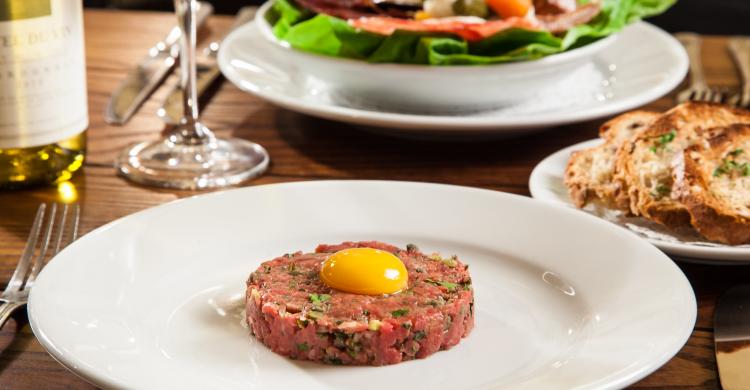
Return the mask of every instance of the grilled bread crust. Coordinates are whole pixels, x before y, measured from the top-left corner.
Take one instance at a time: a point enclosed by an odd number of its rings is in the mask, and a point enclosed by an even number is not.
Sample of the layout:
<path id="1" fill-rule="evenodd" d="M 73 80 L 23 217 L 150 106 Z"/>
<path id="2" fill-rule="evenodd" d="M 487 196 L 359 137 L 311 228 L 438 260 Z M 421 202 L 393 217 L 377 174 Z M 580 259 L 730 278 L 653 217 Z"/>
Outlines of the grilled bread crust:
<path id="1" fill-rule="evenodd" d="M 568 189 L 571 198 L 577 207 L 584 207 L 590 200 L 597 199 L 607 206 L 622 209 L 629 205 L 620 194 L 620 186 L 611 179 L 614 172 L 616 153 L 622 144 L 657 118 L 660 114 L 655 112 L 647 111 L 633 111 L 614 118 L 603 124 L 599 131 L 600 137 L 604 139 L 604 143 L 595 147 L 579 151 L 573 152 L 566 168 L 564 182 Z M 617 199 L 621 199 L 618 203 Z"/>
<path id="2" fill-rule="evenodd" d="M 617 152 L 614 179 L 627 195 L 631 212 L 672 228 L 690 225 L 691 218 L 687 208 L 673 195 L 672 161 L 686 149 L 701 140 L 702 130 L 739 123 L 750 123 L 750 112 L 716 104 L 691 102 L 679 105 L 668 111 L 631 139 L 626 141 Z"/>
<path id="3" fill-rule="evenodd" d="M 708 239 L 732 245 L 746 244 L 750 243 L 750 183 L 750 124 L 737 124 L 730 126 L 711 129 L 703 132 L 705 141 L 691 146 L 678 155 L 673 162 L 674 196 L 685 205 L 691 216 L 691 223 L 698 232 Z"/>

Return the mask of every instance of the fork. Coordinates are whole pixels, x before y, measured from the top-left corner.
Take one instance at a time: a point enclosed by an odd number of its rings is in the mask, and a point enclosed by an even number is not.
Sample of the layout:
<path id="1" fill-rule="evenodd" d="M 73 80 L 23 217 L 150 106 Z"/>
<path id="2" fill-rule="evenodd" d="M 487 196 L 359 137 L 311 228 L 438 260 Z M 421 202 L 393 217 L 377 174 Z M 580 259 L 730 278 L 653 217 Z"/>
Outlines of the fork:
<path id="1" fill-rule="evenodd" d="M 722 88 L 710 87 L 706 82 L 701 59 L 701 46 L 702 40 L 698 34 L 692 33 L 680 33 L 676 36 L 686 49 L 689 59 L 691 81 L 689 87 L 681 91 L 677 96 L 677 103 L 683 103 L 689 101 L 696 101 L 720 103 L 727 103 L 730 99 L 728 89 Z"/>
<path id="2" fill-rule="evenodd" d="M 63 204 L 60 217 L 56 217 L 58 205 L 54 203 L 49 206 L 45 204 L 41 204 L 38 209 L 22 255 L 14 272 L 4 291 L 0 295 L 0 329 L 14 311 L 28 302 L 29 294 L 39 273 L 44 265 L 48 252 L 54 257 L 65 245 L 65 237 L 69 237 L 68 243 L 73 242 L 77 237 L 78 226 L 80 217 L 80 209 L 78 204 Z M 51 243 L 55 246 L 50 248 Z M 47 219 L 44 214 L 48 214 Z"/>
<path id="3" fill-rule="evenodd" d="M 740 72 L 742 83 L 741 92 L 731 98 L 730 104 L 746 108 L 750 106 L 750 38 L 737 36 L 730 39 L 728 44 L 730 52 Z"/>

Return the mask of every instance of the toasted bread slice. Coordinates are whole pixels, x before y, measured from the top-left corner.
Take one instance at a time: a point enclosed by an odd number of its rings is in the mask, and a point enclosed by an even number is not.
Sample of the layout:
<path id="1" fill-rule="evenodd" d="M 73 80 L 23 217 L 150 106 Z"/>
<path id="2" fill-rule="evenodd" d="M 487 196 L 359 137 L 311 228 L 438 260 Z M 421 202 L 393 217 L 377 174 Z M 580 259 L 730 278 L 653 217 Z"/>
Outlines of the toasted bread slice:
<path id="1" fill-rule="evenodd" d="M 701 139 L 701 129 L 726 126 L 736 123 L 750 123 L 750 112 L 716 104 L 690 102 L 679 105 L 667 112 L 630 140 L 626 141 L 618 151 L 614 177 L 621 187 L 626 191 L 632 214 L 640 215 L 669 227 L 689 226 L 690 216 L 686 207 L 672 196 L 673 179 L 671 171 L 671 163 L 678 154 Z"/>
<path id="2" fill-rule="evenodd" d="M 685 206 L 691 215 L 691 223 L 700 234 L 711 240 L 733 245 L 750 243 L 750 125 L 740 124 L 726 127 L 712 129 L 704 132 L 706 141 L 690 146 L 676 157 L 673 163 L 673 193 Z"/>
<path id="3" fill-rule="evenodd" d="M 620 188 L 613 182 L 612 178 L 614 171 L 616 152 L 623 143 L 649 124 L 658 117 L 659 113 L 647 111 L 633 111 L 614 118 L 602 125 L 599 132 L 605 142 L 598 146 L 584 150 L 573 152 L 566 168 L 564 180 L 572 200 L 577 207 L 584 207 L 591 199 L 598 199 L 610 207 L 620 208 L 627 206 L 627 202 L 616 204 L 615 200 Z"/>

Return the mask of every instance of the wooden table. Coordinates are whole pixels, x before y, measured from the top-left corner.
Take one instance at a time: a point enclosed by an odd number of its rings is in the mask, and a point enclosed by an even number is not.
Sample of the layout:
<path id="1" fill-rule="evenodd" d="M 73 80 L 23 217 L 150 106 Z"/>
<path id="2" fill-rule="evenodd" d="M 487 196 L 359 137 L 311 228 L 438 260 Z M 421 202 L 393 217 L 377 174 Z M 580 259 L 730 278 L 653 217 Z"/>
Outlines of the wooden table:
<path id="1" fill-rule="evenodd" d="M 353 178 L 426 181 L 472 186 L 528 195 L 527 180 L 534 165 L 547 155 L 564 147 L 596 136 L 599 121 L 566 126 L 516 139 L 465 143 L 404 140 L 362 132 L 348 125 L 312 118 L 281 109 L 241 92 L 228 82 L 223 82 L 202 114 L 206 124 L 223 136 L 230 134 L 258 142 L 266 147 L 272 156 L 272 166 L 268 174 L 248 185 L 304 180 Z M 167 89 L 162 87 L 125 127 L 105 125 L 102 114 L 110 94 L 126 73 L 153 43 L 161 39 L 175 22 L 172 14 L 101 11 L 85 11 L 90 121 L 89 150 L 84 168 L 73 180 L 82 206 L 82 234 L 122 216 L 194 193 L 151 189 L 136 186 L 116 177 L 112 166 L 113 156 L 131 142 L 157 138 L 165 127 L 154 114 Z M 692 336 L 679 354 L 658 371 L 638 383 L 636 387 L 719 388 L 713 348 L 712 318 L 717 297 L 727 287 L 750 279 L 750 267 L 728 267 L 679 264 L 692 283 L 698 299 L 698 319 Z M 0 388 L 88 388 L 92 387 L 66 370 L 47 354 L 31 333 L 25 313 L 19 312 L 0 332 Z M 56 199 L 58 195 L 55 187 L 0 193 L 0 281 L 8 281 L 21 251 L 38 203 Z M 736 87 L 739 79 L 725 50 L 725 37 L 707 37 L 704 49 L 704 63 L 709 81 L 716 85 Z M 212 17 L 208 34 L 219 36 L 231 23 L 230 17 Z M 646 107 L 663 111 L 672 105 L 672 98 L 663 98 Z M 173 85 L 176 81 L 173 75 L 166 84 Z"/>

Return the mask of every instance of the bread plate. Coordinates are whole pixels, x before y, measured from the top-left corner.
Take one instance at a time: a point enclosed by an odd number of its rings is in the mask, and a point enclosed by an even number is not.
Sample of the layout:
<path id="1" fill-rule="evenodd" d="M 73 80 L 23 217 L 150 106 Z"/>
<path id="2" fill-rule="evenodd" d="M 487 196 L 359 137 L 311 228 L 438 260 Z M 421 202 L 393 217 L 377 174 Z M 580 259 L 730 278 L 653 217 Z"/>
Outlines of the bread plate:
<path id="1" fill-rule="evenodd" d="M 91 232 L 61 252 L 41 272 L 29 300 L 29 315 L 33 331 L 45 348 L 60 362 L 85 379 L 104 388 L 220 389 L 368 389 L 545 388 L 612 389 L 625 387 L 651 373 L 677 353 L 691 334 L 696 316 L 696 303 L 690 284 L 678 267 L 657 249 L 629 233 L 597 218 L 523 197 L 482 189 L 423 183 L 375 181 L 321 181 L 257 186 L 193 197 L 136 213 Z M 334 366 L 300 362 L 277 355 L 255 340 L 241 323 L 246 278 L 262 261 L 290 251 L 313 249 L 318 243 L 333 243 L 348 240 L 379 240 L 403 245 L 414 242 L 425 252 L 456 253 L 471 266 L 475 296 L 476 327 L 458 346 L 422 359 L 381 367 Z"/>
<path id="2" fill-rule="evenodd" d="M 750 245 L 731 246 L 709 241 L 703 238 L 692 229 L 688 228 L 675 230 L 669 229 L 640 217 L 629 217 L 616 210 L 609 209 L 600 205 L 592 204 L 586 206 L 583 211 L 628 229 L 648 241 L 676 259 L 683 261 L 710 264 L 750 264 Z M 564 184 L 563 179 L 566 166 L 572 152 L 589 148 L 603 143 L 602 139 L 596 139 L 583 142 L 563 149 L 549 156 L 540 162 L 533 170 L 529 180 L 529 188 L 533 198 L 572 208 L 576 208 L 568 194 L 568 190 Z"/>

